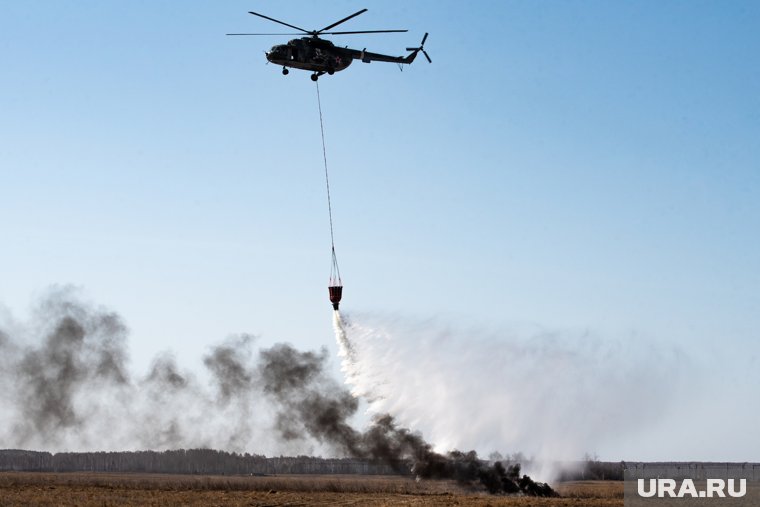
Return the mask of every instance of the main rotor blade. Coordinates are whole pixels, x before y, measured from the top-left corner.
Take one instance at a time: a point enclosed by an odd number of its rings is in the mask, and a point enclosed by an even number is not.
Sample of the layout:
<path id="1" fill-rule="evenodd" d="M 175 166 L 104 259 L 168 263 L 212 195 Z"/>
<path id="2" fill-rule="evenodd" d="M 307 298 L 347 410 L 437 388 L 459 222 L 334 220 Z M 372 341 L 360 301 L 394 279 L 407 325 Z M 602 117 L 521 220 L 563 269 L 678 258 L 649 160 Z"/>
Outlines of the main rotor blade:
<path id="1" fill-rule="evenodd" d="M 231 36 L 272 36 L 293 35 L 304 35 L 301 33 L 228 33 L 224 35 Z"/>
<path id="2" fill-rule="evenodd" d="M 367 9 L 365 8 L 353 14 L 322 29 L 316 32 L 320 33 L 330 29 L 346 21 L 367 11 Z"/>
<path id="3" fill-rule="evenodd" d="M 251 11 L 249 11 L 250 14 L 266 19 L 291 28 L 296 29 L 308 34 L 308 33 L 312 33 L 294 25 L 289 24 L 273 18 Z"/>
<path id="4" fill-rule="evenodd" d="M 325 34 L 331 35 L 352 34 L 357 34 L 380 33 L 404 32 L 408 32 L 408 30 L 369 30 L 367 31 L 349 31 L 327 32 L 320 32 L 320 35 Z"/>

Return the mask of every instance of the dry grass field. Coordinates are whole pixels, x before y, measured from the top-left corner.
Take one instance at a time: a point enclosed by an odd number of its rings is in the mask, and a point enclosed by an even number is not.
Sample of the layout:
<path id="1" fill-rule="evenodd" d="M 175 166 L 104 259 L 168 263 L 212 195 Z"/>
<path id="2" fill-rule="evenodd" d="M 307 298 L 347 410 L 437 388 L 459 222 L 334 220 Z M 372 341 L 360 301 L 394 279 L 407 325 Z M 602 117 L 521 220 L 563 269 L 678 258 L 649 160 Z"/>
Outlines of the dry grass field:
<path id="1" fill-rule="evenodd" d="M 607 507 L 623 505 L 623 484 L 616 482 L 580 482 L 559 484 L 556 488 L 563 496 L 559 498 L 540 498 L 493 496 L 464 488 L 456 483 L 447 481 L 427 481 L 417 482 L 409 478 L 394 476 L 280 476 L 254 477 L 232 476 L 194 476 L 147 474 L 70 473 L 30 473 L 0 472 L 0 506 L 31 505 L 53 505 L 67 507 L 99 507 L 116 505 L 137 506 L 372 506 L 523 506 L 546 507 L 574 506 Z"/>

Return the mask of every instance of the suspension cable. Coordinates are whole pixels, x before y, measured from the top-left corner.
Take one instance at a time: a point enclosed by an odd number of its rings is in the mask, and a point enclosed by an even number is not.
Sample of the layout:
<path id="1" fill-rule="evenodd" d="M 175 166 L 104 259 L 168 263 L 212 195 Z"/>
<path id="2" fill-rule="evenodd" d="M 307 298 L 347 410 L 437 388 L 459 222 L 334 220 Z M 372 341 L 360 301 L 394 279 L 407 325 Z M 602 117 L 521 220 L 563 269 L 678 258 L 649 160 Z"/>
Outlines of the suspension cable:
<path id="1" fill-rule="evenodd" d="M 331 201 L 326 150 L 324 130 L 322 109 L 321 108 L 321 99 L 319 89 L 318 81 L 316 81 L 316 87 L 318 102 L 322 144 L 323 150 L 323 156 L 328 206 L 331 240 L 332 259 L 331 274 L 330 276 L 332 284 L 336 275 L 338 284 L 341 284 L 340 274 L 338 266 L 337 259 L 335 252 L 334 237 L 333 223 Z"/>

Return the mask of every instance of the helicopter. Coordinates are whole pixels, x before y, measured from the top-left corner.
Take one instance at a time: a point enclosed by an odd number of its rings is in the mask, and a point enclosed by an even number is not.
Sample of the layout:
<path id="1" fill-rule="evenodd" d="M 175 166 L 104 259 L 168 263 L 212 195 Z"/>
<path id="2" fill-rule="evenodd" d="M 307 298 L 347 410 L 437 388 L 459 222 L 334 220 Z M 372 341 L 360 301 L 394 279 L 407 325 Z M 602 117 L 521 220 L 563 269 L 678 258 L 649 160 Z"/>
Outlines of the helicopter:
<path id="1" fill-rule="evenodd" d="M 297 30 L 302 33 L 228 33 L 227 36 L 298 35 L 305 34 L 309 36 L 290 40 L 287 44 L 274 45 L 266 54 L 267 61 L 282 66 L 282 75 L 289 75 L 289 68 L 311 71 L 311 81 L 317 81 L 319 77 L 325 74 L 332 75 L 336 72 L 344 70 L 356 59 L 366 63 L 376 61 L 396 63 L 400 65 L 412 63 L 420 51 L 431 64 L 432 60 L 423 48 L 429 33 L 424 34 L 419 47 L 405 49 L 411 53 L 406 56 L 393 56 L 370 52 L 365 49 L 360 50 L 337 47 L 331 41 L 321 38 L 320 35 L 334 35 L 376 33 L 407 32 L 408 30 L 331 31 L 328 31 L 335 27 L 367 11 L 365 8 L 319 30 L 307 30 L 250 10 L 251 14 Z"/>

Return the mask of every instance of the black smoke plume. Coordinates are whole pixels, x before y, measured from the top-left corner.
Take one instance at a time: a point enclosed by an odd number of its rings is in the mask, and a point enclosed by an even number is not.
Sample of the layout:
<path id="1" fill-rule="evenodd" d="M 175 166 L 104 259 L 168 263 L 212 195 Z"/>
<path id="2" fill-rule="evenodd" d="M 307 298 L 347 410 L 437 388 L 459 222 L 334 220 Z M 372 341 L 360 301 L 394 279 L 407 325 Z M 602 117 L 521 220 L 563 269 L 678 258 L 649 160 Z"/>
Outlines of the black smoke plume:
<path id="1" fill-rule="evenodd" d="M 554 490 L 546 484 L 536 482 L 526 475 L 520 476 L 520 464 L 505 468 L 500 461 L 491 466 L 472 451 L 466 453 L 455 451 L 445 454 L 438 453 L 418 434 L 397 426 L 390 414 L 377 417 L 365 432 L 356 431 L 348 422 L 358 409 L 357 399 L 325 373 L 326 353 L 301 352 L 288 345 L 280 344 L 260 352 L 260 368 L 263 390 L 276 401 L 278 409 L 278 429 L 283 438 L 301 438 L 304 434 L 330 445 L 338 451 L 354 457 L 383 460 L 401 472 L 411 472 L 421 479 L 454 479 L 464 484 L 479 482 L 491 493 L 519 493 L 535 496 L 556 496 Z"/>
<path id="2" fill-rule="evenodd" d="M 520 475 L 519 465 L 506 467 L 481 461 L 474 451 L 439 454 L 417 433 L 397 426 L 390 414 L 375 418 L 366 432 L 357 430 L 349 423 L 358 410 L 358 399 L 327 373 L 328 351 L 300 351 L 285 343 L 254 351 L 254 336 L 239 335 L 211 348 L 203 360 L 212 386 L 208 389 L 191 373 L 180 370 L 170 353 L 157 355 L 145 377 L 130 375 L 126 348 L 127 328 L 120 317 L 111 311 L 84 302 L 69 288 L 55 288 L 39 303 L 32 322 L 25 326 L 0 321 L 0 380 L 12 388 L 2 394 L 5 409 L 0 416 L 0 447 L 34 448 L 48 450 L 112 450 L 128 448 L 166 449 L 207 447 L 240 452 L 261 452 L 260 442 L 275 440 L 278 449 L 302 449 L 315 443 L 336 455 L 385 461 L 401 473 L 412 473 L 423 479 L 455 479 L 464 484 L 480 484 L 491 493 L 517 493 L 546 496 L 555 494 L 550 487 Z"/>

